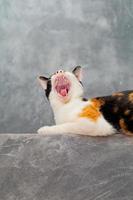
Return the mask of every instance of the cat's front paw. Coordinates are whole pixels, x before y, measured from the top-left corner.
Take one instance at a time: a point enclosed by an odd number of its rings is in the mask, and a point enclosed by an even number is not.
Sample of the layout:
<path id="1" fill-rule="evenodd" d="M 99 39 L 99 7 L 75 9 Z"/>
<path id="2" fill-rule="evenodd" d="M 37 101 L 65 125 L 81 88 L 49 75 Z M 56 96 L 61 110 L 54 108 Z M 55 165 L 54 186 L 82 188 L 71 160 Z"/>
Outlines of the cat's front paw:
<path id="1" fill-rule="evenodd" d="M 37 133 L 42 135 L 43 134 L 49 134 L 50 131 L 50 127 L 49 126 L 46 126 L 39 128 L 37 132 Z"/>

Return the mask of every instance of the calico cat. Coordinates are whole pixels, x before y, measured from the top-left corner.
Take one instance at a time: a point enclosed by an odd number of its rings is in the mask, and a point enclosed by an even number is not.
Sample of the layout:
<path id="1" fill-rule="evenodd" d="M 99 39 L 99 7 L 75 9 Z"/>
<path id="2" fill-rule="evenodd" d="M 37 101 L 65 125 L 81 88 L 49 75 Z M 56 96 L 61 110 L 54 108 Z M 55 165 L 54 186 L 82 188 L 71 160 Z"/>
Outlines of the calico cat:
<path id="1" fill-rule="evenodd" d="M 82 67 L 78 66 L 71 72 L 60 70 L 58 71 L 49 78 L 43 77 L 45 76 L 40 76 L 38 79 L 41 85 L 45 91 L 47 97 L 52 107 L 54 114 L 56 125 L 52 126 L 47 126 L 41 127 L 38 131 L 39 134 L 75 134 L 95 136 L 105 136 L 114 134 L 121 130 L 124 134 L 129 135 L 133 135 L 133 91 L 118 92 L 113 94 L 110 96 L 99 97 L 88 99 L 83 98 L 82 72 Z"/>

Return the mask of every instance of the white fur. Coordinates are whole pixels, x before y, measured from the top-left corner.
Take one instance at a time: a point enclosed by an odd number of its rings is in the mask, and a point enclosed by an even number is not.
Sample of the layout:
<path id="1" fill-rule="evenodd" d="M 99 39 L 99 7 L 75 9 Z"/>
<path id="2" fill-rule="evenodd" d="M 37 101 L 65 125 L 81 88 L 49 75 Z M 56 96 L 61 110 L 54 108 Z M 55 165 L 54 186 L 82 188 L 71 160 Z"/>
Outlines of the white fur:
<path id="1" fill-rule="evenodd" d="M 58 134 L 77 134 L 81 135 L 98 136 L 104 136 L 111 135 L 115 133 L 115 131 L 112 127 L 111 125 L 110 125 L 101 118 L 97 124 L 88 120 L 88 119 L 77 120 L 77 122 L 69 123 L 65 123 L 60 125 L 50 126 L 46 126 L 39 129 L 38 132 L 40 134 L 53 134 L 51 135 Z"/>
<path id="2" fill-rule="evenodd" d="M 39 129 L 38 132 L 40 134 L 78 134 L 82 135 L 99 136 L 105 136 L 110 135 L 115 133 L 115 131 L 112 126 L 106 121 L 102 115 L 100 116 L 96 122 L 95 122 L 88 118 L 83 118 L 79 117 L 79 115 L 83 108 L 87 105 L 91 104 L 91 101 L 82 101 L 83 92 L 83 88 L 75 76 L 75 75 L 69 72 L 65 72 L 65 74 L 69 79 L 71 83 L 71 88 L 68 96 L 67 99 L 61 99 L 56 92 L 53 87 L 49 97 L 50 101 L 54 114 L 56 125 L 54 126 L 46 126 Z M 52 80 L 52 86 L 54 82 L 56 75 L 53 75 Z"/>
<path id="3" fill-rule="evenodd" d="M 69 122 L 76 122 L 79 118 L 79 116 L 78 116 L 82 109 L 86 106 L 90 104 L 92 104 L 88 101 L 84 102 L 77 98 L 78 99 L 74 99 L 69 102 L 68 103 L 61 106 L 57 108 L 58 107 L 55 107 L 53 108 L 55 119 L 56 124 L 61 124 Z"/>

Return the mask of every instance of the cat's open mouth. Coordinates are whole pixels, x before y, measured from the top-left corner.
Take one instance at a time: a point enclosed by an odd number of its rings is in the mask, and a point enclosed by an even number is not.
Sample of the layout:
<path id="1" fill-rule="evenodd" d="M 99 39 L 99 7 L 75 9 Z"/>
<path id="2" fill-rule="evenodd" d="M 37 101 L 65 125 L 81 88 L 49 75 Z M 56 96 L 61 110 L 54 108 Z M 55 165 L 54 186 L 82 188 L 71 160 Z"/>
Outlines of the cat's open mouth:
<path id="1" fill-rule="evenodd" d="M 55 83 L 55 88 L 57 92 L 60 96 L 65 97 L 68 95 L 70 88 L 70 82 L 66 76 L 62 75 L 57 77 L 56 76 Z"/>

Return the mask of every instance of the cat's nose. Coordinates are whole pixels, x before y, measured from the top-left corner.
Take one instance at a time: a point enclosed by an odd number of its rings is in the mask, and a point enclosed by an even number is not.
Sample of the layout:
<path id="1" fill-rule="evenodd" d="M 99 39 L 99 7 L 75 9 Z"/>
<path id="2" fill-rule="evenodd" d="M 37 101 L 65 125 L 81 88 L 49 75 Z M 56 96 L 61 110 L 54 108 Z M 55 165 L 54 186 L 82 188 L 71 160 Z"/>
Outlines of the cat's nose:
<path id="1" fill-rule="evenodd" d="M 56 74 L 65 72 L 62 70 L 58 70 L 56 73 Z"/>

